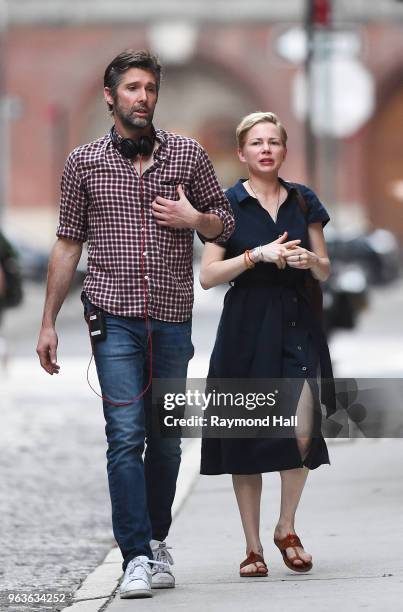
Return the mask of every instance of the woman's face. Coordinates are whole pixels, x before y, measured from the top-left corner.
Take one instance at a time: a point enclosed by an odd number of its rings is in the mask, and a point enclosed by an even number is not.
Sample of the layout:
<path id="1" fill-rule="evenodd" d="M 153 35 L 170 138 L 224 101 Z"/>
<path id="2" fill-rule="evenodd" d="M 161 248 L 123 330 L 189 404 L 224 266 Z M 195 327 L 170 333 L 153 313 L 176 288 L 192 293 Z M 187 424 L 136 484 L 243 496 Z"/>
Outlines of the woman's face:
<path id="1" fill-rule="evenodd" d="M 274 124 L 267 122 L 263 122 L 255 125 L 248 131 L 245 138 L 245 142 L 242 148 L 238 150 L 238 154 L 240 161 L 247 164 L 250 173 L 255 174 L 277 174 L 286 156 L 287 150 L 281 139 L 280 129 Z"/>

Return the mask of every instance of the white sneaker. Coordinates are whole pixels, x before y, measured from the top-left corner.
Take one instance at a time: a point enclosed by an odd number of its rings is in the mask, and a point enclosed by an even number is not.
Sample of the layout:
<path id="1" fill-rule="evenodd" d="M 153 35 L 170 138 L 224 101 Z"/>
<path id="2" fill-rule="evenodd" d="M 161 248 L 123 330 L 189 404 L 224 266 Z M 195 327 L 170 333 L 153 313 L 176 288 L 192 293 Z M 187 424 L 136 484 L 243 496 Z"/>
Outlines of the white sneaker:
<path id="1" fill-rule="evenodd" d="M 120 598 L 139 598 L 152 597 L 151 584 L 152 577 L 150 565 L 153 562 L 146 556 L 137 556 L 128 563 L 120 588 Z"/>
<path id="2" fill-rule="evenodd" d="M 150 545 L 155 563 L 152 570 L 152 588 L 156 589 L 169 588 L 175 588 L 175 579 L 170 567 L 174 562 L 172 556 L 168 551 L 171 547 L 168 547 L 165 542 L 161 542 L 156 540 L 151 540 Z"/>

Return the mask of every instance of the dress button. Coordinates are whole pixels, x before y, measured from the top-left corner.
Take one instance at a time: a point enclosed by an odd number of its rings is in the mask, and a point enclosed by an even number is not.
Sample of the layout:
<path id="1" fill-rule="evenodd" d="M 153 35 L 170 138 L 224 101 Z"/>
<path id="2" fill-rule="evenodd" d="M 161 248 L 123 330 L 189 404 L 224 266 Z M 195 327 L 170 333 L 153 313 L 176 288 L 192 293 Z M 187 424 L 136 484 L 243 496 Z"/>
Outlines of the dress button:
<path id="1" fill-rule="evenodd" d="M 291 324 L 292 327 L 295 327 L 296 326 L 296 322 L 294 321 L 292 321 Z"/>
<path id="2" fill-rule="evenodd" d="M 302 350 L 302 346 L 300 345 L 298 345 L 297 348 L 298 350 Z"/>
<path id="3" fill-rule="evenodd" d="M 307 369 L 306 365 L 305 367 L 304 365 L 302 368 L 302 371 L 306 371 Z"/>
<path id="4" fill-rule="evenodd" d="M 147 256 L 147 251 L 144 251 L 143 254 L 143 256 Z"/>
<path id="5" fill-rule="evenodd" d="M 144 277 L 145 280 L 148 280 L 149 278 L 148 274 L 147 276 L 146 274 Z"/>

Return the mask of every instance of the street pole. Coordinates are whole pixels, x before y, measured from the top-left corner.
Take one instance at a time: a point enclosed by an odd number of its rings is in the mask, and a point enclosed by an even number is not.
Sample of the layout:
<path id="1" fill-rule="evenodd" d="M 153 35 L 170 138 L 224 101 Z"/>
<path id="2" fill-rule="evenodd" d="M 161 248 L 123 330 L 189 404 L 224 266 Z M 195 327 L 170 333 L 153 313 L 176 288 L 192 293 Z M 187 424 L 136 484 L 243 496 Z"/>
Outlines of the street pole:
<path id="1" fill-rule="evenodd" d="M 307 110 L 305 124 L 305 145 L 306 167 L 308 184 L 322 193 L 326 201 L 334 203 L 334 176 L 335 154 L 333 138 L 331 134 L 331 125 L 333 120 L 332 107 L 333 100 L 332 89 L 331 60 L 331 49 L 328 35 L 332 20 L 332 0 L 306 0 L 305 28 L 307 43 L 307 51 L 305 65 L 305 75 Z M 314 131 L 315 116 L 320 130 Z M 323 125 L 325 115 L 327 125 Z"/>
<path id="2" fill-rule="evenodd" d="M 8 109 L 6 93 L 5 72 L 5 66 L 6 36 L 8 20 L 8 11 L 7 0 L 0 0 L 0 228 L 3 221 L 6 204 L 7 195 L 8 171 L 8 123 Z"/>
<path id="3" fill-rule="evenodd" d="M 312 113 L 315 93 L 314 90 L 315 85 L 313 77 L 313 71 L 312 67 L 314 58 L 314 25 L 313 21 L 314 11 L 314 4 L 315 0 L 306 0 L 305 21 L 305 28 L 307 44 L 307 51 L 305 63 L 305 75 L 306 101 L 307 109 L 305 123 L 305 163 L 307 179 L 307 184 L 316 189 L 316 142 L 313 130 L 313 120 Z"/>

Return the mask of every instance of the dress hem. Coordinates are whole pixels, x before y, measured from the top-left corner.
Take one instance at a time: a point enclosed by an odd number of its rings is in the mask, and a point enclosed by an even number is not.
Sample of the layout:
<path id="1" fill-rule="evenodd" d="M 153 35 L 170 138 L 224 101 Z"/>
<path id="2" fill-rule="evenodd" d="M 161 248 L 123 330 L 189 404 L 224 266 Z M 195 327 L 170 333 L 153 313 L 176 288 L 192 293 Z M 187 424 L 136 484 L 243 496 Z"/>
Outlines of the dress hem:
<path id="1" fill-rule="evenodd" d="M 238 472 L 224 471 L 214 471 L 200 470 L 200 475 L 222 475 L 226 474 L 233 475 L 250 475 L 268 473 L 277 472 L 305 467 L 306 467 L 310 470 L 314 470 L 323 465 L 331 465 L 331 461 L 325 461 L 312 466 L 306 465 L 302 462 L 298 465 L 291 466 L 287 467 L 270 468 L 257 471 L 248 471 Z"/>

